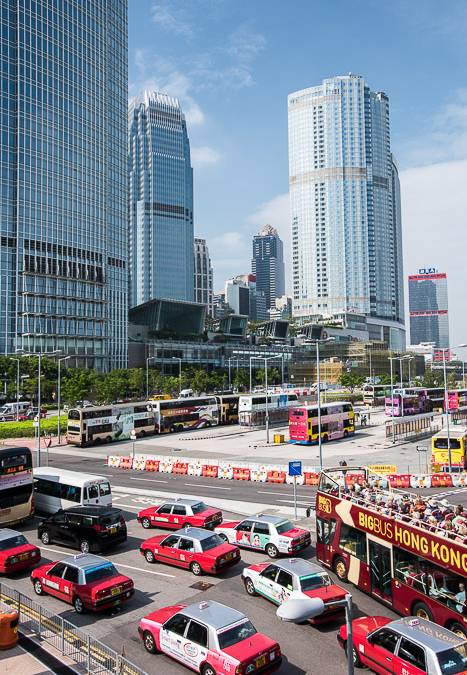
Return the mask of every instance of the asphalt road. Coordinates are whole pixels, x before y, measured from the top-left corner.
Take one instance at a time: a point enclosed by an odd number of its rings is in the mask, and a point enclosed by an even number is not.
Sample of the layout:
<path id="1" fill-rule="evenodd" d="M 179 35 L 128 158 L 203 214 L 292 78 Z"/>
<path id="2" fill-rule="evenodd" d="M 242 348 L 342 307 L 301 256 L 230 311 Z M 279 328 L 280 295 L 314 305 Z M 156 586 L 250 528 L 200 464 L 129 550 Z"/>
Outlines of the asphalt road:
<path id="1" fill-rule="evenodd" d="M 343 620 L 335 621 L 323 627 L 283 623 L 275 615 L 276 607 L 261 597 L 250 598 L 245 592 L 240 576 L 243 567 L 268 560 L 264 554 L 242 550 L 242 561 L 220 578 L 205 576 L 200 579 L 210 585 L 202 592 L 194 586 L 201 580 L 187 571 L 161 564 L 149 565 L 139 553 L 140 543 L 149 535 L 134 518 L 140 506 L 124 507 L 129 534 L 127 543 L 104 555 L 113 562 L 119 570 L 132 578 L 136 589 L 135 596 L 118 610 L 77 615 L 71 606 L 51 596 L 42 596 L 40 601 L 43 606 L 82 628 L 118 652 L 124 648 L 126 657 L 148 673 L 159 672 L 165 675 L 181 675 L 188 672 L 186 668 L 164 655 L 151 655 L 146 652 L 137 632 L 141 618 L 158 608 L 179 603 L 186 604 L 201 602 L 210 599 L 229 605 L 246 614 L 258 630 L 280 643 L 284 657 L 283 664 L 278 672 L 282 675 L 297 675 L 322 672 L 328 675 L 341 675 L 346 669 L 345 657 L 336 640 L 337 631 Z M 354 618 L 366 614 L 377 614 L 397 618 L 394 613 L 353 587 L 345 586 L 354 596 Z M 42 562 L 57 561 L 78 552 L 57 545 L 41 546 Z M 36 599 L 29 577 L 30 571 L 25 570 L 4 581 L 8 584 Z M 38 518 L 23 528 L 30 542 L 40 545 L 37 535 Z M 314 547 L 303 552 L 303 557 L 313 559 Z M 153 528 L 149 536 L 165 532 Z M 224 513 L 226 520 L 234 514 Z"/>

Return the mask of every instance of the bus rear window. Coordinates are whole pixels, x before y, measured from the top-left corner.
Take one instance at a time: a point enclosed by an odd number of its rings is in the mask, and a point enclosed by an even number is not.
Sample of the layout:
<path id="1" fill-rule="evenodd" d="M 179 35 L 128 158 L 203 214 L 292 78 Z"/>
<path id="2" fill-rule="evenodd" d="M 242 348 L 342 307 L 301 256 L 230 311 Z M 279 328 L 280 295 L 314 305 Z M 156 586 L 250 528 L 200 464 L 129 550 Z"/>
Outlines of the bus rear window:
<path id="1" fill-rule="evenodd" d="M 292 411 L 292 415 L 296 417 L 300 417 L 304 416 L 304 411 L 294 411 L 296 410 Z"/>

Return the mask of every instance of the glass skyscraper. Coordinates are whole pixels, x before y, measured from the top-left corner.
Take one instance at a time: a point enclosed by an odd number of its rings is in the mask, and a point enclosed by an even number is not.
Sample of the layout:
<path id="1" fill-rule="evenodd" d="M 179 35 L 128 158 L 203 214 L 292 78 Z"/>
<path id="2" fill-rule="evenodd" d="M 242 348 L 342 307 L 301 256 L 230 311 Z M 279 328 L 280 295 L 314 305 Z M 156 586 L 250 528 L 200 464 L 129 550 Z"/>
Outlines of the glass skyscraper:
<path id="1" fill-rule="evenodd" d="M 51 0 L 44 2 L 25 0 L 1 0 L 2 97 L 1 102 L 1 210 L 0 353 L 7 354 L 18 348 L 32 351 L 60 349 L 73 357 L 68 364 L 94 367 L 98 370 L 126 366 L 127 342 L 127 259 L 128 243 L 126 115 L 127 109 L 127 0 L 95 0 L 88 2 L 73 0 Z"/>
<path id="2" fill-rule="evenodd" d="M 194 300 L 194 254 L 193 207 L 193 174 L 190 158 L 190 148 L 185 119 L 177 99 L 159 93 L 144 91 L 129 106 L 129 174 L 130 178 L 129 197 L 130 229 L 130 306 L 135 306 L 157 298 L 190 301 Z"/>
<path id="3" fill-rule="evenodd" d="M 285 294 L 285 277 L 283 255 L 283 243 L 278 234 L 276 229 L 267 223 L 257 234 L 253 239 L 253 255 L 251 265 L 252 273 L 256 278 L 256 290 L 264 293 L 266 300 L 266 309 L 275 308 L 275 300 Z"/>
<path id="4" fill-rule="evenodd" d="M 303 319 L 318 315 L 330 315 L 342 312 L 355 312 L 378 318 L 392 331 L 393 344 L 404 340 L 404 318 L 400 192 L 397 168 L 390 147 L 389 100 L 385 94 L 372 91 L 361 76 L 350 75 L 323 80 L 323 84 L 292 93 L 288 98 L 289 134 L 289 169 L 292 248 L 293 315 Z"/>
<path id="5" fill-rule="evenodd" d="M 210 317 L 214 317 L 213 284 L 213 273 L 209 251 L 207 246 L 206 239 L 195 237 L 194 240 L 194 301 L 201 304 L 205 304 L 207 308 L 207 313 Z"/>
<path id="6" fill-rule="evenodd" d="M 434 269 L 420 269 L 417 275 L 408 276 L 409 298 L 410 330 L 411 345 L 415 345 L 424 342 L 433 342 L 436 348 L 445 349 L 449 348 L 449 327 L 448 304 L 447 278 L 445 273 L 439 273 Z"/>

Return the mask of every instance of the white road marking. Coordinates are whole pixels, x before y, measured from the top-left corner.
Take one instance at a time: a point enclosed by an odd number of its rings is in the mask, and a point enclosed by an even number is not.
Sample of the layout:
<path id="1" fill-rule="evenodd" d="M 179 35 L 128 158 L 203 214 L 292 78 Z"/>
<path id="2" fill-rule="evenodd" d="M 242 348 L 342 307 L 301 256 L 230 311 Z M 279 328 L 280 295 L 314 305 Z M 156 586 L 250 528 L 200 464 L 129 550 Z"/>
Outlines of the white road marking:
<path id="1" fill-rule="evenodd" d="M 158 483 L 168 483 L 168 481 L 164 480 L 150 479 L 138 478 L 130 477 L 130 480 L 144 481 Z"/>
<path id="2" fill-rule="evenodd" d="M 175 575 L 168 574 L 152 571 L 154 570 L 145 569 L 127 565 L 114 561 L 111 563 L 118 567 L 122 567 L 142 572 L 170 578 L 176 578 Z M 40 545 L 40 549 L 42 550 L 56 553 L 61 555 L 65 552 L 41 546 Z"/>
<path id="3" fill-rule="evenodd" d="M 286 493 L 269 491 L 257 491 L 259 495 L 260 494 L 267 494 L 285 496 L 291 496 L 292 493 L 293 495 L 293 490 L 289 491 L 291 492 Z M 308 496 L 306 495 L 297 495 L 297 496 L 305 498 Z"/>
<path id="4" fill-rule="evenodd" d="M 209 486 L 209 489 L 229 490 L 233 489 L 232 488 L 228 487 L 223 487 Z M 200 487 L 200 485 L 196 484 L 187 484 L 187 483 L 183 485 L 187 485 L 186 486 Z"/>
<path id="5" fill-rule="evenodd" d="M 300 501 L 297 500 L 297 505 L 310 506 L 310 502 L 306 502 Z M 294 500 L 275 500 L 278 502 L 294 504 Z"/>

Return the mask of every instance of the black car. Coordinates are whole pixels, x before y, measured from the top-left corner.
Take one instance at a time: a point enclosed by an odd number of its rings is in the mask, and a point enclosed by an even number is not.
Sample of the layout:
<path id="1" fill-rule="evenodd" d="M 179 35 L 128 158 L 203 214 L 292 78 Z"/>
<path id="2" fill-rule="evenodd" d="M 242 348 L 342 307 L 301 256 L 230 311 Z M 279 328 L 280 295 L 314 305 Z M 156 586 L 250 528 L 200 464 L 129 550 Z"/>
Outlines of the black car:
<path id="1" fill-rule="evenodd" d="M 38 535 L 44 545 L 54 542 L 73 548 L 80 549 L 83 553 L 98 552 L 126 541 L 127 537 L 127 530 L 124 517 L 121 510 L 113 507 L 95 505 L 97 506 L 78 506 L 61 510 L 41 522 L 38 528 Z"/>

